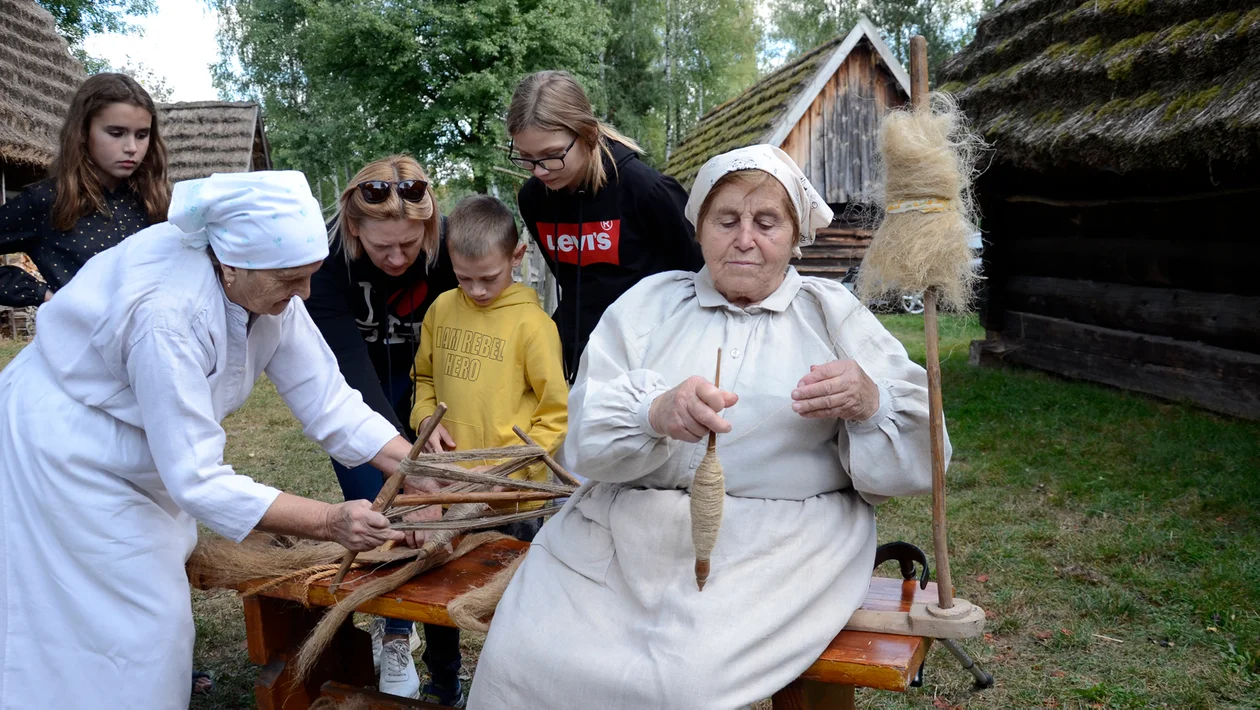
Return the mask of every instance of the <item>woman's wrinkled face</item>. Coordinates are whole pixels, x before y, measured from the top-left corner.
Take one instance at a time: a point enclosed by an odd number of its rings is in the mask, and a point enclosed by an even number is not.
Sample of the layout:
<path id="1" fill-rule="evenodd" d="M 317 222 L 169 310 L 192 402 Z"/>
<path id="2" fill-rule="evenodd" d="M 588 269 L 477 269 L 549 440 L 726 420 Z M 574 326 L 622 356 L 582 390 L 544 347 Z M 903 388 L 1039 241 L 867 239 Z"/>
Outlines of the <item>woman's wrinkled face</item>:
<path id="1" fill-rule="evenodd" d="M 777 180 L 768 179 L 752 190 L 737 184 L 721 185 L 709 197 L 709 207 L 696 232 L 705 261 L 717 290 L 733 304 L 742 307 L 758 303 L 774 292 L 783 281 L 795 242 L 795 224 L 789 211 L 786 191 Z"/>
<path id="2" fill-rule="evenodd" d="M 396 219 L 394 220 L 363 220 L 350 226 L 351 233 L 358 238 L 363 250 L 377 268 L 391 276 L 400 276 L 412 266 L 420 255 L 424 237 L 424 224 L 422 220 L 408 219 Z"/>
<path id="3" fill-rule="evenodd" d="M 112 103 L 99 110 L 89 122 L 87 141 L 88 156 L 95 166 L 103 184 L 111 191 L 133 174 L 144 159 L 149 147 L 152 116 L 146 109 L 126 103 Z"/>
<path id="4" fill-rule="evenodd" d="M 575 134 L 569 131 L 528 128 L 512 135 L 514 155 L 524 158 L 538 160 L 563 156 L 563 167 L 557 170 L 549 170 L 537 165 L 533 167 L 532 174 L 544 183 L 551 191 L 574 187 L 580 184 L 585 174 L 589 152 L 580 140 L 574 142 Z M 571 146 L 566 154 L 566 147 Z"/>
<path id="5" fill-rule="evenodd" d="M 289 304 L 294 295 L 306 300 L 310 294 L 311 278 L 322 264 L 322 260 L 306 265 L 292 268 L 251 270 L 222 265 L 224 289 L 231 301 L 257 315 L 280 315 Z"/>

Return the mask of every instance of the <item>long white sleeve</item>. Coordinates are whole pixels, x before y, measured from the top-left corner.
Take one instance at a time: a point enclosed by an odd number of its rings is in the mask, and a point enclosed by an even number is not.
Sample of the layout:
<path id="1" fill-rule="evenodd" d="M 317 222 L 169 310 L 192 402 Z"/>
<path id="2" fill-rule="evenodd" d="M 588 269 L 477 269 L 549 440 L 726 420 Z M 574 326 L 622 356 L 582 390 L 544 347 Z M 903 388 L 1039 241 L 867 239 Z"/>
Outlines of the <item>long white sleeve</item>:
<path id="1" fill-rule="evenodd" d="M 640 367 L 643 359 L 635 325 L 628 320 L 618 304 L 614 303 L 606 312 L 592 334 L 581 360 L 576 386 L 569 396 L 569 431 L 565 441 L 565 461 L 581 476 L 597 481 L 626 482 L 649 474 L 666 462 L 679 445 L 678 441 L 658 435 L 648 424 L 647 411 L 654 398 L 671 387 L 659 373 Z"/>
<path id="2" fill-rule="evenodd" d="M 869 503 L 878 504 L 890 497 L 924 494 L 931 491 L 931 468 L 926 371 L 909 359 L 903 346 L 864 308 L 843 288 L 809 284 L 809 290 L 822 300 L 825 313 L 843 315 L 838 318 L 827 318 L 828 332 L 840 353 L 856 361 L 879 388 L 880 404 L 878 411 L 865 422 L 846 422 L 839 448 L 843 462 L 847 450 L 846 468 L 856 489 Z M 945 459 L 949 460 L 951 446 L 945 437 Z"/>
<path id="3" fill-rule="evenodd" d="M 162 482 L 172 499 L 179 507 L 223 536 L 239 541 L 253 528 L 280 492 L 237 473 L 222 461 L 226 436 L 215 416 L 210 386 L 203 368 L 204 354 L 186 335 L 162 328 L 152 328 L 131 347 L 126 362 L 128 377 L 138 405 L 149 449 Z"/>
<path id="4" fill-rule="evenodd" d="M 345 466 L 354 467 L 369 461 L 398 433 L 391 423 L 365 404 L 360 393 L 347 384 L 330 349 L 314 324 L 300 299 L 294 298 L 284 316 L 277 348 L 264 370 L 290 409 L 303 425 L 304 434 Z"/>

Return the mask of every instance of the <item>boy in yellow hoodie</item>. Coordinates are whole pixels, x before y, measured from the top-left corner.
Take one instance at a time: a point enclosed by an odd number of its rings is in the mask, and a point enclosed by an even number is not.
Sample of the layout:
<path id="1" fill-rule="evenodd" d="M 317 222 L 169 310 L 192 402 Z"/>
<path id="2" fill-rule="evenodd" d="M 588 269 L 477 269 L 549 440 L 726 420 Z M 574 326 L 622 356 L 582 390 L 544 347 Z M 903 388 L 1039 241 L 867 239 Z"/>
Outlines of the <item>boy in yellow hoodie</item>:
<path id="1" fill-rule="evenodd" d="M 567 387 L 557 326 L 541 307 L 533 289 L 513 282 L 512 271 L 522 260 L 526 247 L 520 240 L 514 216 L 502 202 L 485 194 L 463 198 L 448 216 L 446 244 L 459 287 L 441 294 L 428 310 L 422 326 L 420 346 L 412 374 L 415 385 L 415 403 L 409 422 L 418 430 L 442 400 L 449 410 L 425 447 L 426 451 L 490 448 L 522 444 L 511 428 L 519 425 L 539 445 L 555 455 L 567 431 Z M 462 708 L 463 692 L 456 675 L 460 665 L 457 630 L 425 625 L 428 646 L 424 658 L 434 680 L 421 691 L 421 699 Z M 513 525 L 507 532 L 528 542 L 538 530 L 538 520 Z M 513 477 L 544 481 L 549 471 L 541 464 L 513 473 Z M 518 504 L 521 510 L 540 508 L 541 502 Z"/>
<path id="2" fill-rule="evenodd" d="M 460 288 L 442 293 L 428 310 L 422 326 L 421 341 L 414 368 L 415 402 L 410 421 L 417 428 L 435 411 L 438 400 L 446 403 L 449 409 L 426 446 L 427 451 L 488 448 L 522 444 L 511 428 L 519 425 L 539 445 L 554 455 L 560 447 L 567 429 L 567 388 L 557 327 L 541 307 L 533 289 L 513 282 L 512 271 L 522 260 L 526 245 L 520 242 L 514 216 L 502 202 L 488 195 L 474 195 L 461 200 L 448 216 L 447 247 Z M 545 465 L 539 464 L 515 473 L 512 477 L 543 481 L 549 476 Z M 522 509 L 538 508 L 542 503 L 521 504 Z"/>

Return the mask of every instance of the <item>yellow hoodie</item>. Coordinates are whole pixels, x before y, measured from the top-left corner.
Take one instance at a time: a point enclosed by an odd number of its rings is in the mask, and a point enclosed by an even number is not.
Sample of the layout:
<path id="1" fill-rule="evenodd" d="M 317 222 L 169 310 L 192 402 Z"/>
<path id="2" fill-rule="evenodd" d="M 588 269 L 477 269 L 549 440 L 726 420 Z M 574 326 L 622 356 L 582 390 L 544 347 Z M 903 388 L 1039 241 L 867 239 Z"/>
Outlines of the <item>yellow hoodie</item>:
<path id="1" fill-rule="evenodd" d="M 567 387 L 564 376 L 561 346 L 556 325 L 540 306 L 534 290 L 519 284 L 510 285 L 488 306 L 480 307 L 457 288 L 441 294 L 430 307 L 422 324 L 421 342 L 413 372 L 416 402 L 410 420 L 414 430 L 434 411 L 439 400 L 449 407 L 442 421 L 460 451 L 523 444 L 511 429 L 519 425 L 536 443 L 554 455 L 560 447 L 567 430 Z M 548 471 L 541 463 L 514 473 L 511 477 L 547 481 Z M 522 510 L 539 508 L 542 502 L 520 504 Z"/>

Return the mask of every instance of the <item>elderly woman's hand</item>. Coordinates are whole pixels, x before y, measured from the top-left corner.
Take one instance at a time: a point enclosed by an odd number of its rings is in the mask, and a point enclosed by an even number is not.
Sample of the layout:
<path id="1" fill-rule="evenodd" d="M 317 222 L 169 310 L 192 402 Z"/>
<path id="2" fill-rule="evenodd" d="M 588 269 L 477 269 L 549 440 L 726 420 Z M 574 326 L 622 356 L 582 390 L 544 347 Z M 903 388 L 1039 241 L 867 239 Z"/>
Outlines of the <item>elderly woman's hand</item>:
<path id="1" fill-rule="evenodd" d="M 810 372 L 801 379 L 792 394 L 794 411 L 807 418 L 837 418 L 856 421 L 864 421 L 874 415 L 879 407 L 879 391 L 875 383 L 854 360 L 836 360 L 826 364 L 811 366 Z"/>
<path id="2" fill-rule="evenodd" d="M 731 431 L 731 425 L 717 413 L 736 404 L 739 397 L 733 393 L 720 389 L 700 376 L 692 376 L 674 388 L 659 395 L 652 403 L 649 410 L 649 423 L 655 431 L 668 437 L 692 443 L 699 442 L 708 432 L 727 433 Z"/>
<path id="3" fill-rule="evenodd" d="M 336 542 L 353 552 L 360 552 L 375 549 L 389 540 L 401 540 L 405 537 L 402 532 L 391 529 L 389 521 L 383 514 L 371 510 L 371 502 L 360 499 L 332 505 L 328 509 L 326 520 L 326 538 Z"/>

